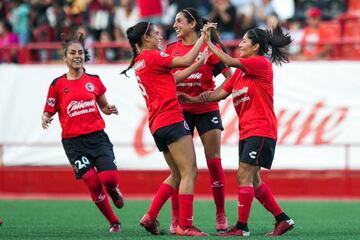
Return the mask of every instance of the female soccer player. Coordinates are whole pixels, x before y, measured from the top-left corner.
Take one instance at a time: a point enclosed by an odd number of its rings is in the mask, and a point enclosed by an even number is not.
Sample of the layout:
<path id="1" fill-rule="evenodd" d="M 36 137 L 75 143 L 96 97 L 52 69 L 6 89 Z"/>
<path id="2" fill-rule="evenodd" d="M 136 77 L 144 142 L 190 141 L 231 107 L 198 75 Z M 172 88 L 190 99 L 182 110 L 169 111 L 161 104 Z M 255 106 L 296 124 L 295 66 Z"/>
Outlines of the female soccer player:
<path id="1" fill-rule="evenodd" d="M 164 157 L 171 171 L 170 175 L 160 186 L 147 212 L 139 223 L 148 231 L 153 234 L 159 234 L 158 223 L 156 219 L 159 212 L 162 206 L 179 186 L 179 223 L 176 229 L 176 234 L 182 236 L 205 236 L 208 235 L 193 226 L 193 198 L 194 186 L 197 174 L 196 160 L 194 147 L 188 126 L 184 118 L 182 110 L 177 98 L 175 80 L 171 70 L 173 68 L 190 66 L 198 54 L 200 49 L 203 44 L 203 37 L 201 37 L 193 47 L 186 55 L 179 57 L 173 57 L 163 52 L 159 51 L 162 38 L 154 25 L 148 22 L 140 22 L 127 30 L 127 36 L 133 52 L 133 58 L 129 67 L 122 72 L 124 73 L 133 66 L 138 84 L 147 106 L 149 113 L 149 127 L 159 151 L 163 152 Z"/>
<path id="2" fill-rule="evenodd" d="M 273 160 L 277 136 L 277 122 L 273 105 L 273 71 L 271 61 L 279 65 L 288 61 L 288 55 L 287 48 L 291 42 L 290 36 L 283 33 L 281 28 L 278 24 L 272 31 L 255 28 L 248 31 L 239 45 L 241 55 L 240 58 L 233 58 L 218 49 L 210 40 L 210 34 L 206 31 L 206 42 L 210 50 L 225 64 L 237 68 L 236 72 L 226 84 L 212 92 L 207 92 L 195 97 L 184 94 L 179 94 L 179 98 L 192 102 L 209 102 L 221 100 L 232 94 L 234 107 L 239 118 L 239 130 L 240 134 L 239 149 L 239 166 L 237 174 L 237 180 L 239 185 L 238 196 L 238 220 L 237 224 L 218 236 L 249 236 L 250 233 L 247 224 L 254 196 L 276 219 L 275 229 L 267 235 L 275 236 L 283 234 L 294 227 L 294 221 L 284 213 L 276 201 L 268 186 L 260 178 L 261 166 L 270 170 Z M 269 52 L 271 46 L 270 62 L 264 55 Z"/>
<path id="3" fill-rule="evenodd" d="M 112 144 L 104 131 L 105 123 L 99 112 L 98 106 L 104 114 L 108 115 L 113 114 L 119 114 L 116 106 L 108 104 L 105 94 L 106 89 L 98 76 L 86 73 L 83 67 L 84 62 L 90 59 L 88 53 L 84 46 L 84 36 L 81 34 L 70 34 L 63 37 L 64 60 L 68 67 L 68 72 L 57 78 L 52 82 L 49 88 L 46 104 L 42 116 L 42 127 L 46 130 L 53 119 L 53 115 L 58 113 L 62 129 L 62 143 L 66 154 L 75 173 L 76 179 L 82 179 L 89 189 L 92 199 L 110 224 L 110 232 L 120 232 L 121 228 L 119 220 L 113 211 L 102 186 L 103 184 L 117 208 L 122 208 L 124 203 L 122 195 L 119 190 L 117 168 Z"/>
<path id="4" fill-rule="evenodd" d="M 185 119 L 189 126 L 192 136 L 196 127 L 204 147 L 205 156 L 210 176 L 210 183 L 216 208 L 216 229 L 219 231 L 227 230 L 228 225 L 225 213 L 224 173 L 221 162 L 220 150 L 221 142 L 221 132 L 223 129 L 218 102 L 213 102 L 209 103 L 187 104 L 181 104 L 184 113 Z M 197 11 L 188 7 L 179 12 L 176 16 L 175 22 L 173 26 L 179 39 L 180 40 L 167 46 L 165 52 L 173 56 L 182 56 L 190 51 L 200 36 L 200 31 L 203 26 L 203 20 Z M 202 66 L 182 81 L 178 81 L 177 86 L 177 91 L 186 93 L 192 96 L 196 96 L 205 91 L 214 90 L 215 84 L 213 77 L 221 73 L 225 76 L 225 80 L 223 84 L 231 77 L 231 70 L 222 63 L 215 55 L 211 55 Z M 172 219 L 170 227 L 170 233 L 174 234 L 178 223 L 178 218 L 179 212 L 177 191 L 175 191 L 172 197 Z M 216 47 L 221 48 L 225 51 L 225 47 L 221 43 L 214 29 L 212 31 L 212 39 Z M 175 76 L 183 68 L 174 68 L 173 72 Z M 206 48 L 206 44 L 203 44 L 202 51 Z"/>

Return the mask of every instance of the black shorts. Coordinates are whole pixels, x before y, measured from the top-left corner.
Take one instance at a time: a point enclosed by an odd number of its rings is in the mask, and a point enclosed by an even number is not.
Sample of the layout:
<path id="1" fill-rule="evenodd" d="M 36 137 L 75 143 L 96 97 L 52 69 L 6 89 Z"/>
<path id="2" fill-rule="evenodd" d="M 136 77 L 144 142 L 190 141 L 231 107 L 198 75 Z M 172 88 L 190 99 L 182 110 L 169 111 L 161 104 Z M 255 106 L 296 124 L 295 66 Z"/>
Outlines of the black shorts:
<path id="1" fill-rule="evenodd" d="M 190 135 L 189 127 L 185 121 L 182 122 L 180 122 L 173 124 L 157 129 L 153 135 L 156 144 L 160 152 L 167 150 L 168 150 L 168 145 L 169 145 L 184 136 L 189 135 Z"/>
<path id="2" fill-rule="evenodd" d="M 189 126 L 192 136 L 194 133 L 195 126 L 200 136 L 205 133 L 211 130 L 215 129 L 224 130 L 222 123 L 221 116 L 219 110 L 214 111 L 200 114 L 195 114 L 184 111 L 184 115 L 185 119 Z"/>
<path id="3" fill-rule="evenodd" d="M 250 137 L 240 141 L 239 144 L 239 161 L 247 163 L 253 165 L 255 165 L 269 169 L 271 169 L 272 164 L 274 156 L 276 144 L 276 140 L 271 138 L 254 136 L 255 137 Z"/>
<path id="4" fill-rule="evenodd" d="M 106 133 L 102 130 L 88 134 L 82 135 L 78 137 L 63 139 L 62 140 L 63 147 L 71 165 L 73 167 L 76 179 L 80 179 L 90 168 L 96 167 L 98 172 L 109 170 L 117 170 L 115 155 L 114 157 L 113 146 L 108 137 Z"/>

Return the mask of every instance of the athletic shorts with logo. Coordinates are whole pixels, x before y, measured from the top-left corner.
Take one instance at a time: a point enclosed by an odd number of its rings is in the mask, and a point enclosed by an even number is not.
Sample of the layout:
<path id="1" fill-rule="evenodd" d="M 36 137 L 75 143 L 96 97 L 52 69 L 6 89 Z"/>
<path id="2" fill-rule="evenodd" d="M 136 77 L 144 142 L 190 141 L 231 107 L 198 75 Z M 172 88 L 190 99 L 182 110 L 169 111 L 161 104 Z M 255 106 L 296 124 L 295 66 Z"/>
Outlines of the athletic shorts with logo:
<path id="1" fill-rule="evenodd" d="M 189 127 L 186 121 L 182 121 L 182 122 L 175 123 L 161 128 L 157 129 L 153 135 L 156 144 L 160 152 L 167 150 L 168 150 L 168 145 L 176 141 L 182 137 L 188 135 L 190 135 Z"/>
<path id="2" fill-rule="evenodd" d="M 221 116 L 219 110 L 216 111 L 215 111 L 199 114 L 195 114 L 184 111 L 184 115 L 185 119 L 189 126 L 191 134 L 192 136 L 194 133 L 195 126 L 200 136 L 205 133 L 211 130 L 216 129 L 224 130 L 222 123 Z"/>
<path id="3" fill-rule="evenodd" d="M 110 141 L 107 134 L 103 130 L 91 133 L 72 138 L 62 139 L 63 147 L 71 165 L 74 171 L 76 179 L 80 179 L 88 170 L 94 167 L 100 172 L 108 170 L 117 170 L 116 161 L 113 150 L 113 145 Z"/>
<path id="4" fill-rule="evenodd" d="M 264 137 L 254 136 L 241 140 L 239 143 L 239 161 L 247 163 L 252 165 L 256 165 L 264 168 L 271 169 L 272 164 L 275 152 L 276 144 L 276 140 L 270 138 Z"/>

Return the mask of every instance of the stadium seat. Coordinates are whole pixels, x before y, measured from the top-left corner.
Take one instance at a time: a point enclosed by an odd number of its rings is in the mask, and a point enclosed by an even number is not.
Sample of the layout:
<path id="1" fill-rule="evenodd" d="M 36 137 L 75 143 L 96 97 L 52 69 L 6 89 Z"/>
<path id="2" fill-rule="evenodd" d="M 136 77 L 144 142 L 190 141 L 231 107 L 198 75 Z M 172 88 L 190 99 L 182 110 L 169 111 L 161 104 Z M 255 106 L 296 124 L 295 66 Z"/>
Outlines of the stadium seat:
<path id="1" fill-rule="evenodd" d="M 343 42 L 344 42 L 342 50 L 342 56 L 345 58 L 351 59 L 355 59 L 360 57 L 360 20 L 357 20 L 353 21 L 349 21 L 345 23 L 344 29 L 344 33 Z"/>
<path id="2" fill-rule="evenodd" d="M 337 21 L 324 21 L 321 23 L 321 27 L 323 27 L 329 31 L 331 37 L 328 41 L 332 44 L 332 48 L 330 53 L 330 57 L 332 58 L 336 58 L 340 57 L 341 53 L 340 39 L 341 35 L 341 27 L 339 22 Z"/>
<path id="3" fill-rule="evenodd" d="M 348 8 L 347 10 L 348 14 L 353 15 L 355 15 L 360 14 L 360 1 L 358 0 L 348 0 Z"/>

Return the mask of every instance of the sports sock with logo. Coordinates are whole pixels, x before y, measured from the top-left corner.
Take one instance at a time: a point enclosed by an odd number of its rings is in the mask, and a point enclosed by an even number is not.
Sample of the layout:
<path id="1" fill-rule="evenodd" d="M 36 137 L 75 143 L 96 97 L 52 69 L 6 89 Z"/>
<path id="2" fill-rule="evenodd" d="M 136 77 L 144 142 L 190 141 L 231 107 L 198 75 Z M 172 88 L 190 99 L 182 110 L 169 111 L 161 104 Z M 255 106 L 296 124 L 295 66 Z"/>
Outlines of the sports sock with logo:
<path id="1" fill-rule="evenodd" d="M 179 194 L 179 226 L 182 227 L 191 227 L 193 224 L 193 194 Z"/>
<path id="2" fill-rule="evenodd" d="M 119 223 L 120 223 L 117 217 L 113 211 L 106 195 L 104 191 L 103 190 L 102 185 L 97 175 L 96 171 L 92 168 L 87 171 L 82 177 L 82 179 L 87 186 L 90 192 L 92 199 L 95 203 L 96 205 L 102 213 L 106 218 L 110 224 Z"/>
<path id="3" fill-rule="evenodd" d="M 216 212 L 217 214 L 221 214 L 225 212 L 225 207 L 224 209 L 225 202 L 224 181 L 224 172 L 222 167 L 221 160 L 220 158 L 215 158 L 211 159 L 208 159 L 207 162 L 208 170 L 209 168 L 210 182 L 213 196 L 216 207 Z"/>
<path id="4" fill-rule="evenodd" d="M 250 213 L 252 203 L 254 196 L 254 190 L 253 186 L 239 186 L 238 195 L 238 222 L 241 223 L 247 224 Z"/>

